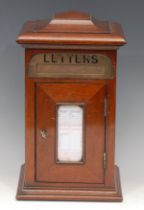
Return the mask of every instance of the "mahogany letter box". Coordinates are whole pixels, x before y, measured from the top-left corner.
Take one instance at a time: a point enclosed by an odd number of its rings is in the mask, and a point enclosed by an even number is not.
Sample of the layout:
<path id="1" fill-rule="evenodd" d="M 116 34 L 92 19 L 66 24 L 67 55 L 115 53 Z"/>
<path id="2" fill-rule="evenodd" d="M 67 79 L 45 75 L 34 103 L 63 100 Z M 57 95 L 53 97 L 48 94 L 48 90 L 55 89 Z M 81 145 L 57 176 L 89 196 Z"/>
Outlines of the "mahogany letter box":
<path id="1" fill-rule="evenodd" d="M 122 197 L 120 185 L 119 172 L 114 160 L 115 142 L 115 104 L 116 82 L 116 69 L 117 49 L 126 43 L 120 24 L 106 21 L 99 21 L 87 14 L 75 12 L 68 12 L 55 15 L 53 19 L 47 20 L 26 21 L 16 41 L 25 48 L 25 91 L 26 109 L 25 113 L 26 121 L 26 150 L 25 163 L 22 167 L 17 194 L 17 199 L 34 200 L 66 200 L 111 201 L 121 201 Z"/>

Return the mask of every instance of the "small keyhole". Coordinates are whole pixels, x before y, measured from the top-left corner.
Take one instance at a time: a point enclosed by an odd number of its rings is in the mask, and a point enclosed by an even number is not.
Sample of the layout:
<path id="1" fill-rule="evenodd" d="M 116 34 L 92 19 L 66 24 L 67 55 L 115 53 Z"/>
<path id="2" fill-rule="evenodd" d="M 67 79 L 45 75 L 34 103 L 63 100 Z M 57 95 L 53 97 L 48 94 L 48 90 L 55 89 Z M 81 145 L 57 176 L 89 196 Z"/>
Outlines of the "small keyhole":
<path id="1" fill-rule="evenodd" d="M 40 132 L 43 139 L 46 139 L 47 135 L 47 133 L 45 129 L 41 129 Z"/>

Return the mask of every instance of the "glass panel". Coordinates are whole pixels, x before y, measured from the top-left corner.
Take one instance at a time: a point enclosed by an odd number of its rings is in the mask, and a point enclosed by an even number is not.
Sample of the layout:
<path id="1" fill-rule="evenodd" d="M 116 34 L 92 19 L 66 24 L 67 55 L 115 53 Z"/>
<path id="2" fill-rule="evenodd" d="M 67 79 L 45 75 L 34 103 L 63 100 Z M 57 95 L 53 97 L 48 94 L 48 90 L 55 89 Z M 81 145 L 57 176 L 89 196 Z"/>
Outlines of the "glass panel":
<path id="1" fill-rule="evenodd" d="M 57 135 L 58 145 L 57 151 L 58 149 L 58 158 L 57 156 L 58 161 L 63 162 L 78 162 L 82 160 L 83 152 L 83 109 L 81 106 L 77 105 L 60 105 L 58 108 L 58 133 Z"/>

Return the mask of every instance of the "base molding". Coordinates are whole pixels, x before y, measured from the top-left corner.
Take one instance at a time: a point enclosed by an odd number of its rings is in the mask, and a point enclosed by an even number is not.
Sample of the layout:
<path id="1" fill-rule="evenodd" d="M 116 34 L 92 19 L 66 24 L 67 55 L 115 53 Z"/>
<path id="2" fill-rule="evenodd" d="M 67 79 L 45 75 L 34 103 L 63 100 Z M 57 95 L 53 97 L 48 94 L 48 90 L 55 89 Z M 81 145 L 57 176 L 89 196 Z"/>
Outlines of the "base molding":
<path id="1" fill-rule="evenodd" d="M 118 202 L 122 201 L 122 196 L 120 182 L 119 170 L 117 166 L 115 168 L 115 187 L 113 188 L 101 187 L 103 188 L 94 188 L 87 190 L 75 189 L 71 188 L 67 189 L 50 189 L 39 187 L 28 187 L 24 186 L 24 164 L 21 168 L 20 176 L 17 193 L 16 198 L 19 200 L 58 200 L 77 201 L 114 201 Z"/>

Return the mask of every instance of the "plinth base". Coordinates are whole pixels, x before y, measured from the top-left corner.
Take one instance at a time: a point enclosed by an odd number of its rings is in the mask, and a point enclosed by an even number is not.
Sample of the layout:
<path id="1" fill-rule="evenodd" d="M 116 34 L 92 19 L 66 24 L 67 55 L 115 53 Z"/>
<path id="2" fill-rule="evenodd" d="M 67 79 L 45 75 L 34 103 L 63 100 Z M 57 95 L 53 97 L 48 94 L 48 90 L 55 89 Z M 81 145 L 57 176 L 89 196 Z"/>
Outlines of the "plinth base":
<path id="1" fill-rule="evenodd" d="M 115 187 L 113 188 L 108 188 L 104 187 L 100 188 L 94 188 L 87 190 L 83 190 L 75 189 L 71 188 L 63 190 L 56 188 L 58 189 L 53 189 L 38 187 L 28 187 L 24 186 L 24 164 L 21 168 L 21 172 L 20 177 L 17 194 L 16 197 L 18 200 L 62 200 L 73 201 L 71 200 L 80 201 L 115 201 L 119 202 L 122 201 L 122 196 L 120 183 L 119 170 L 117 166 L 115 168 Z"/>

